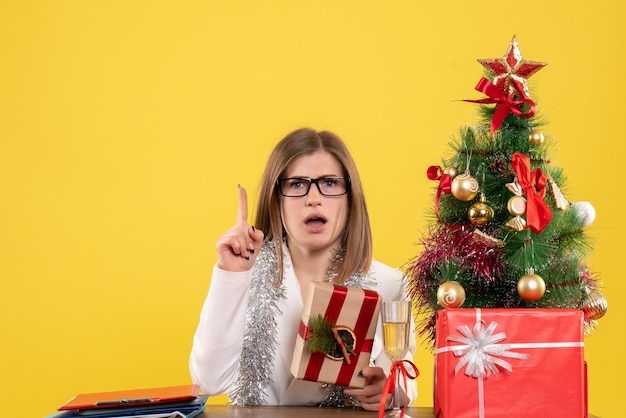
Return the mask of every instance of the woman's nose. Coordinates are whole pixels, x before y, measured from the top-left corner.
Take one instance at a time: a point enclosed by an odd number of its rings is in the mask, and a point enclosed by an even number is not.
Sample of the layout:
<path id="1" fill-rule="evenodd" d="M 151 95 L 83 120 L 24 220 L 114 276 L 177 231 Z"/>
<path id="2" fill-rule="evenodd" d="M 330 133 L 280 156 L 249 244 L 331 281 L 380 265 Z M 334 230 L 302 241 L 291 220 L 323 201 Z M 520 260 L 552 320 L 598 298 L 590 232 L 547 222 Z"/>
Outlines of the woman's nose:
<path id="1" fill-rule="evenodd" d="M 310 186 L 309 192 L 306 197 L 306 203 L 309 205 L 313 205 L 320 204 L 322 199 L 322 197 L 321 193 L 317 184 L 311 184 L 311 188 Z"/>

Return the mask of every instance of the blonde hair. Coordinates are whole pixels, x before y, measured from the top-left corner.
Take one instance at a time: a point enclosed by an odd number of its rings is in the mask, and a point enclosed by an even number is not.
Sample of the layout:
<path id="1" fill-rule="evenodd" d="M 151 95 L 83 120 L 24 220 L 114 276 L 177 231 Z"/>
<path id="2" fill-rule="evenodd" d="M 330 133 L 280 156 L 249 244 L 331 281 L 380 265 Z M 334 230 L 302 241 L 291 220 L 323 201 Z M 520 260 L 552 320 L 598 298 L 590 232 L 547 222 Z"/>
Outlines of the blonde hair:
<path id="1" fill-rule="evenodd" d="M 334 133 L 327 131 L 318 131 L 308 128 L 302 128 L 288 134 L 274 148 L 269 158 L 262 178 L 255 222 L 255 226 L 264 232 L 267 240 L 274 240 L 278 264 L 278 285 L 283 281 L 283 250 L 282 246 L 283 228 L 280 210 L 280 195 L 276 186 L 278 181 L 294 161 L 304 155 L 309 155 L 317 151 L 325 151 L 335 157 L 342 167 L 343 175 L 349 177 L 348 205 L 349 209 L 345 228 L 341 236 L 342 260 L 335 268 L 336 275 L 334 282 L 341 285 L 351 274 L 368 272 L 372 258 L 372 242 L 370 222 L 364 193 L 356 165 L 345 143 Z"/>

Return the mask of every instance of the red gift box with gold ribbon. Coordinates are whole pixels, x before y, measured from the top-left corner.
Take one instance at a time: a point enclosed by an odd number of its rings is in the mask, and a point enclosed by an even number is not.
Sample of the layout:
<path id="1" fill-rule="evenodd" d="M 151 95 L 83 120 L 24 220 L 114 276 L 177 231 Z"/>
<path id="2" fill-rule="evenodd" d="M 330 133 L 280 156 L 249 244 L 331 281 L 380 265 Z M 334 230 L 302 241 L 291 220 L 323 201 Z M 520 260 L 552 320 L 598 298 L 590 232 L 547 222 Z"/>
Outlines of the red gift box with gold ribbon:
<path id="1" fill-rule="evenodd" d="M 556 418 L 583 418 L 587 416 L 586 393 L 586 377 L 584 359 L 583 313 L 579 310 L 569 309 L 458 309 L 442 309 L 437 313 L 434 396 L 434 411 L 437 418 L 525 418 L 529 417 Z"/>
<path id="2" fill-rule="evenodd" d="M 381 297 L 378 293 L 370 290 L 334 285 L 327 283 L 311 283 L 305 301 L 291 366 L 291 373 L 297 378 L 306 380 L 339 385 L 354 388 L 363 388 L 365 384 L 365 378 L 358 375 L 359 371 L 368 366 L 380 310 Z M 349 351 L 344 350 L 344 354 L 313 352 L 307 347 L 306 340 L 311 338 L 310 319 L 319 315 L 336 329 L 345 330 L 351 334 Z"/>

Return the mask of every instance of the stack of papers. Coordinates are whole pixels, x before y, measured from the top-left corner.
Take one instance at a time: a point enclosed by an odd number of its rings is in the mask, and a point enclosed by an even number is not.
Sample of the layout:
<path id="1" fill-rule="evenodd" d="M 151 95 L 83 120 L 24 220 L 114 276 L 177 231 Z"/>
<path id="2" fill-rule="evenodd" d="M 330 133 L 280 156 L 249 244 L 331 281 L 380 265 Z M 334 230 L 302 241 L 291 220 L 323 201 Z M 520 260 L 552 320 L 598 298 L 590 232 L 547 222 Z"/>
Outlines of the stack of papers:
<path id="1" fill-rule="evenodd" d="M 208 396 L 200 394 L 198 385 L 183 385 L 166 387 L 107 392 L 79 394 L 57 409 L 60 411 L 46 418 L 68 418 L 72 417 L 95 418 L 191 418 L 201 413 L 204 409 Z"/>

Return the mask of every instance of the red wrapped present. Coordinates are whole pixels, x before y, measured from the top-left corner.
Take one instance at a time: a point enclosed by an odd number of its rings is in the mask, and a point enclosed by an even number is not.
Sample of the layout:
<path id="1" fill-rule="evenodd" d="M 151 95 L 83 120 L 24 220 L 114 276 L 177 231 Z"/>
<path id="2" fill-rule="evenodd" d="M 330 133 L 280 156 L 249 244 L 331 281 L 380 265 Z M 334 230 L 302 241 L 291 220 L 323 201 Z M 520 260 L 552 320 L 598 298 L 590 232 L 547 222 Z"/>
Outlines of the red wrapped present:
<path id="1" fill-rule="evenodd" d="M 311 283 L 305 301 L 291 366 L 291 373 L 299 379 L 339 385 L 354 388 L 364 388 L 365 378 L 357 375 L 359 371 L 368 366 L 380 310 L 381 298 L 377 292 L 358 288 L 346 287 L 324 283 Z M 326 327 L 318 327 L 333 330 L 329 339 L 333 339 L 331 350 L 319 351 L 311 351 L 311 339 L 318 338 L 322 332 L 315 328 L 321 320 Z"/>
<path id="2" fill-rule="evenodd" d="M 434 415 L 439 418 L 526 418 L 530 417 L 555 418 L 582 418 L 586 416 L 585 394 L 586 390 L 583 349 L 583 314 L 581 310 L 565 309 L 443 309 L 437 313 L 436 328 L 436 350 L 434 396 Z"/>

